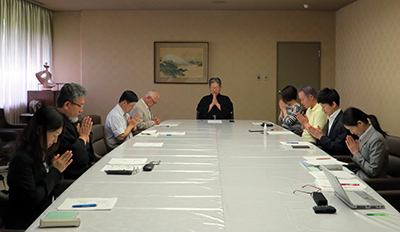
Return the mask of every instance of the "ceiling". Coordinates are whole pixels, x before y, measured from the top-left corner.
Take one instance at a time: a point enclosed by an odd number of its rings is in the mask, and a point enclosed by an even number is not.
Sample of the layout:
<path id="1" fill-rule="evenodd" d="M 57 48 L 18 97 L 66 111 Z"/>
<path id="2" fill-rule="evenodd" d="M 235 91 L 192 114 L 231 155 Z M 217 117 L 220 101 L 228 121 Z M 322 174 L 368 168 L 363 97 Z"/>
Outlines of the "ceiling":
<path id="1" fill-rule="evenodd" d="M 93 10 L 297 10 L 320 11 L 335 11 L 357 0 L 24 0 L 54 11 L 70 11 Z M 308 9 L 304 8 L 304 4 L 308 4 Z"/>

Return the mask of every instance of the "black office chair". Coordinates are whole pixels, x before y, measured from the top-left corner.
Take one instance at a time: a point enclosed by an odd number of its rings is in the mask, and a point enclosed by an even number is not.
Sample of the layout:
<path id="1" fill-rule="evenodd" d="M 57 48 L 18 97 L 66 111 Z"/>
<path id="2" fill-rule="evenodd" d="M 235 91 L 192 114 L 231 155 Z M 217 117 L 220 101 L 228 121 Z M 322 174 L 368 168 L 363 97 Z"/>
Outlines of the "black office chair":
<path id="1" fill-rule="evenodd" d="M 4 222 L 3 217 L 7 215 L 6 209 L 7 210 L 9 206 L 8 205 L 9 196 L 8 198 L 8 191 L 6 190 L 5 179 L 4 181 L 4 176 L 0 174 L 0 181 L 3 182 L 4 188 L 4 190 L 0 191 L 0 228 L 4 228 Z"/>
<path id="2" fill-rule="evenodd" d="M 367 184 L 380 194 L 386 200 L 394 207 L 400 212 L 400 137 L 388 135 L 386 138 L 389 150 L 388 174 L 388 178 L 375 178 L 364 180 Z"/>

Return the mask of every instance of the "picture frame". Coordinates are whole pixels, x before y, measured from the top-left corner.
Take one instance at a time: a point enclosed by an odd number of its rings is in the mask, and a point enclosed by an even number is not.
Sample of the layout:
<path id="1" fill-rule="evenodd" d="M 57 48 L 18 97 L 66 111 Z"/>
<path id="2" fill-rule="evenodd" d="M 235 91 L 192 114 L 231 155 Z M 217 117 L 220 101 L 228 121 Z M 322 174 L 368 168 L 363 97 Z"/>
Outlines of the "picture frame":
<path id="1" fill-rule="evenodd" d="M 208 84 L 208 58 L 209 52 L 208 47 L 208 42 L 158 42 L 154 42 L 154 83 L 175 84 Z"/>

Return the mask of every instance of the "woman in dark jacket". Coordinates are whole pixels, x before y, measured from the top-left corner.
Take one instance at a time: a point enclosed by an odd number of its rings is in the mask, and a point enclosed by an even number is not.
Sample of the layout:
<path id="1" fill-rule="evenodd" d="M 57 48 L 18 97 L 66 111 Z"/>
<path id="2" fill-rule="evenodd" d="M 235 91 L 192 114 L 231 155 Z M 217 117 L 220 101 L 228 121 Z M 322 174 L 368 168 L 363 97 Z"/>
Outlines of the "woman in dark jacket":
<path id="1" fill-rule="evenodd" d="M 55 186 L 62 178 L 62 173 L 65 169 L 72 161 L 72 152 L 68 151 L 61 155 L 54 156 L 54 152 L 57 148 L 59 143 L 58 137 L 61 136 L 63 129 L 63 120 L 62 116 L 55 108 L 46 106 L 37 111 L 26 127 L 20 140 L 17 149 L 13 155 L 9 165 L 7 180 L 9 187 L 9 204 L 8 213 L 5 219 L 6 229 L 26 229 L 52 202 L 54 196 L 53 191 Z"/>

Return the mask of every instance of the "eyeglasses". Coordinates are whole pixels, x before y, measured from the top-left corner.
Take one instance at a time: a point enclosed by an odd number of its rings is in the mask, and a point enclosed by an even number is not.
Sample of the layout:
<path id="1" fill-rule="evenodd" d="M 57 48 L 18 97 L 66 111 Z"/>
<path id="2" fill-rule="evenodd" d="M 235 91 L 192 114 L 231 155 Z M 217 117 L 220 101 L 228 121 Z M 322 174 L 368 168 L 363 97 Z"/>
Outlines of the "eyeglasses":
<path id="1" fill-rule="evenodd" d="M 151 101 L 152 99 L 153 104 L 157 104 L 156 100 L 155 102 L 154 99 L 150 96 Z"/>
<path id="2" fill-rule="evenodd" d="M 77 106 L 81 108 L 84 108 L 84 105 L 80 105 L 76 103 L 72 102 L 69 102 L 72 104 Z"/>
<path id="3" fill-rule="evenodd" d="M 314 188 L 318 190 L 315 192 L 320 192 L 321 190 L 322 189 L 315 186 L 307 184 L 301 187 L 304 188 L 308 186 Z M 294 190 L 293 193 L 298 192 L 300 192 L 308 194 L 311 196 L 312 196 L 313 192 L 309 192 L 301 190 Z"/>

